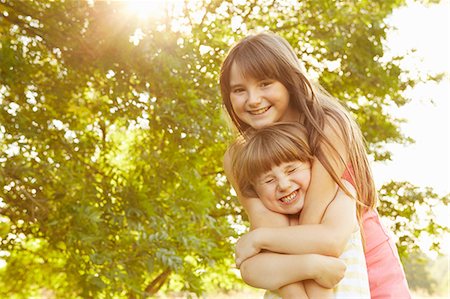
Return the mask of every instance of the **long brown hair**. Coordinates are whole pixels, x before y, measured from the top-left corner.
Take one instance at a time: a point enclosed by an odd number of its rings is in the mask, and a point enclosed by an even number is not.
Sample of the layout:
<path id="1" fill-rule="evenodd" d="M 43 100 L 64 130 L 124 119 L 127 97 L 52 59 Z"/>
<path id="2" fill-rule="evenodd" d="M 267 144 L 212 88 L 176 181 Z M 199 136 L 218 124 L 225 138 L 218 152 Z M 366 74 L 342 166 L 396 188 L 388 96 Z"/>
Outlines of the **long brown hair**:
<path id="1" fill-rule="evenodd" d="M 347 190 L 341 182 L 341 174 L 337 174 L 332 163 L 344 163 L 347 158 L 353 170 L 352 174 L 358 196 L 358 219 L 362 215 L 364 208 L 371 208 L 375 207 L 377 200 L 376 190 L 367 155 L 364 138 L 356 122 L 339 102 L 318 85 L 312 84 L 305 75 L 302 66 L 290 44 L 283 38 L 272 33 L 260 33 L 255 35 L 251 35 L 243 39 L 231 48 L 221 67 L 220 82 L 223 103 L 232 121 L 242 135 L 250 126 L 239 119 L 232 108 L 230 97 L 230 74 L 231 68 L 234 63 L 238 66 L 243 75 L 257 79 L 264 79 L 269 78 L 279 81 L 288 89 L 290 97 L 290 104 L 293 109 L 297 109 L 301 117 L 301 124 L 306 128 L 308 143 L 313 155 L 321 162 L 333 179 L 343 190 Z M 326 122 L 332 120 L 338 124 L 338 128 L 341 133 L 349 157 L 340 157 L 331 141 L 325 136 L 324 129 Z M 338 162 L 325 155 L 324 148 L 332 149 L 339 158 Z"/>
<path id="2" fill-rule="evenodd" d="M 285 163 L 297 161 L 312 163 L 313 157 L 306 139 L 306 131 L 304 127 L 297 122 L 279 122 L 267 126 L 258 130 L 248 129 L 245 133 L 244 139 L 240 139 L 234 143 L 232 153 L 232 167 L 233 175 L 241 192 L 244 196 L 251 197 L 256 196 L 254 185 L 259 177 L 275 166 Z"/>

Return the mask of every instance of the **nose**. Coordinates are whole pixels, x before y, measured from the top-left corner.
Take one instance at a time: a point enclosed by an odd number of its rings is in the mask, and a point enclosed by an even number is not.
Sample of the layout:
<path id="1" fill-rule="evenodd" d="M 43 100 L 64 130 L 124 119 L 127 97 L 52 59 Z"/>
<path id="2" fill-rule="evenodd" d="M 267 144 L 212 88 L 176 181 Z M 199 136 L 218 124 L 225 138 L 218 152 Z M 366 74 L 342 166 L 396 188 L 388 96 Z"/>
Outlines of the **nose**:
<path id="1" fill-rule="evenodd" d="M 251 108 L 255 108 L 259 106 L 262 102 L 262 98 L 260 94 L 256 91 L 254 91 L 250 90 L 248 93 L 248 98 L 247 100 L 248 104 Z"/>
<path id="2" fill-rule="evenodd" d="M 291 185 L 291 183 L 288 177 L 287 176 L 283 176 L 283 177 L 278 178 L 278 187 L 280 191 L 283 191 L 288 189 Z"/>

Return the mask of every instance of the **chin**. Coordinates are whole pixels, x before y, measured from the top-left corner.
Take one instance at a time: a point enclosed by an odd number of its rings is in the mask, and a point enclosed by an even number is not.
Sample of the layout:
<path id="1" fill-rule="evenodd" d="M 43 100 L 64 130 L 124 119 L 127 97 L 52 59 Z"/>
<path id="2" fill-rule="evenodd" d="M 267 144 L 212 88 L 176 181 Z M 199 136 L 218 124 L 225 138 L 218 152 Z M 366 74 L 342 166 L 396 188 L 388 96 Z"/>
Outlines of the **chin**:
<path id="1" fill-rule="evenodd" d="M 298 209 L 297 209 L 292 213 L 290 214 L 300 214 L 302 210 L 302 208 Z"/>
<path id="2" fill-rule="evenodd" d="M 296 215 L 300 213 L 298 212 L 293 211 L 291 212 L 284 212 L 284 214 L 289 215 Z"/>
<path id="3" fill-rule="evenodd" d="M 296 209 L 295 208 L 295 213 L 292 214 L 297 214 L 301 213 L 301 212 L 303 208 L 303 204 L 302 206 Z"/>
<path id="4" fill-rule="evenodd" d="M 275 121 L 271 119 L 264 119 L 266 120 L 261 120 L 253 123 L 252 127 L 257 130 L 268 126 L 273 124 Z"/>
<path id="5" fill-rule="evenodd" d="M 283 213 L 285 214 L 292 215 L 299 214 L 301 212 L 302 208 L 296 208 L 294 209 L 289 209 L 287 212 L 286 210 L 282 212 L 279 213 Z"/>
<path id="6" fill-rule="evenodd" d="M 270 124 L 263 124 L 259 123 L 257 124 L 253 124 L 252 127 L 253 129 L 258 130 L 268 126 Z"/>

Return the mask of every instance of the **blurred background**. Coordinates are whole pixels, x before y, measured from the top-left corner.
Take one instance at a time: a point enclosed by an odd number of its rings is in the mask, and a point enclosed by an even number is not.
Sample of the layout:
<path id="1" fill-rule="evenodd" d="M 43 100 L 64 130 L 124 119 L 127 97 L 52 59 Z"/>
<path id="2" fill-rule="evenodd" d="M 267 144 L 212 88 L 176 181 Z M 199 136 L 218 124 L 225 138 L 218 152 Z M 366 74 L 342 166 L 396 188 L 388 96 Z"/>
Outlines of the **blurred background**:
<path id="1" fill-rule="evenodd" d="M 378 208 L 384 224 L 392 229 L 414 298 L 449 298 L 449 140 L 450 136 L 449 113 L 450 85 L 449 72 L 449 1 L 352 1 L 242 0 L 226 1 L 204 0 L 92 1 L 0 1 L 0 298 L 174 298 L 203 297 L 259 298 L 262 292 L 244 286 L 234 266 L 233 255 L 234 243 L 248 222 L 223 173 L 221 157 L 234 137 L 223 114 L 218 83 L 220 64 L 232 44 L 249 33 L 264 30 L 276 32 L 288 40 L 304 63 L 310 77 L 321 84 L 347 107 L 360 125 L 367 141 L 380 197 Z"/>

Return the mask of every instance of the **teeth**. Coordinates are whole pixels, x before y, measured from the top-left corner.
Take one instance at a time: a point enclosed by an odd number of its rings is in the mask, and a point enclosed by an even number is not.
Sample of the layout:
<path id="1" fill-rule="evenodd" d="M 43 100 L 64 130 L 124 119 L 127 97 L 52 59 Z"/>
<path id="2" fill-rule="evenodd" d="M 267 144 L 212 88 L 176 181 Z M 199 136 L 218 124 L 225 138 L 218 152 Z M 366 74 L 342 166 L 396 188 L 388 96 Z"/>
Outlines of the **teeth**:
<path id="1" fill-rule="evenodd" d="M 263 113 L 267 111 L 268 109 L 269 111 L 270 106 L 268 107 L 266 107 L 255 110 L 251 110 L 250 113 L 254 115 L 258 115 Z"/>
<path id="2" fill-rule="evenodd" d="M 281 198 L 280 201 L 282 201 L 284 203 L 289 203 L 293 201 L 297 195 L 297 191 L 295 191 L 290 194 L 286 196 Z"/>

